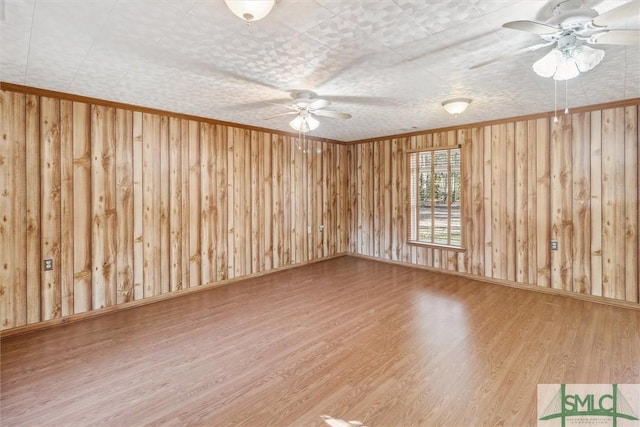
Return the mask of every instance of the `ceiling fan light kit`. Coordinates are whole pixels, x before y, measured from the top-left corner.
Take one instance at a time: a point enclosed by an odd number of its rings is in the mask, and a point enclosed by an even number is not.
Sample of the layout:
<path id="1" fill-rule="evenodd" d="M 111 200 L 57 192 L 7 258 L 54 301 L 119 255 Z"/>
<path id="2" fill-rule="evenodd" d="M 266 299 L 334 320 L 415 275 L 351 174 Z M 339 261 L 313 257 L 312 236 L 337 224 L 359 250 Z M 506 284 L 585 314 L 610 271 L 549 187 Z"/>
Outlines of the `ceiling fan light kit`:
<path id="1" fill-rule="evenodd" d="M 302 133 L 306 133 L 313 130 L 317 129 L 319 125 L 319 121 L 307 114 L 301 114 L 297 116 L 289 123 L 292 128 L 298 132 Z"/>
<path id="2" fill-rule="evenodd" d="M 442 105 L 447 112 L 457 117 L 460 114 L 465 111 L 468 107 L 472 100 L 468 98 L 455 98 L 442 102 Z"/>
<path id="3" fill-rule="evenodd" d="M 289 122 L 290 127 L 299 133 L 303 134 L 314 130 L 318 128 L 321 123 L 313 116 L 318 116 L 339 119 L 350 119 L 352 114 L 331 110 L 324 109 L 332 104 L 330 101 L 318 97 L 314 92 L 307 90 L 297 90 L 290 93 L 293 100 L 290 104 L 281 105 L 290 111 L 277 114 L 266 119 L 289 115 L 297 115 L 294 119 Z"/>
<path id="4" fill-rule="evenodd" d="M 605 45 L 638 46 L 640 42 L 640 29 L 611 29 L 610 26 L 640 13 L 640 1 L 633 0 L 600 14 L 596 10 L 584 8 L 582 0 L 553 0 L 551 4 L 554 16 L 546 22 L 539 22 L 528 20 L 511 21 L 502 25 L 505 28 L 533 33 L 542 38 L 543 42 L 516 51 L 509 54 L 504 54 L 471 67 L 471 70 L 524 53 L 550 46 L 554 46 L 552 50 L 533 64 L 534 72 L 543 77 L 552 77 L 556 80 L 567 80 L 578 77 L 580 73 L 591 70 L 601 62 L 605 54 L 604 50 L 591 48 L 587 45 Z"/>
<path id="5" fill-rule="evenodd" d="M 533 64 L 533 70 L 539 75 L 543 77 L 552 77 L 556 80 L 568 80 L 577 77 L 581 72 L 585 72 L 591 70 L 601 62 L 605 54 L 604 50 L 595 49 L 585 45 L 577 45 L 573 44 L 562 48 L 561 47 L 551 50 L 549 53 Z"/>
<path id="6" fill-rule="evenodd" d="M 225 2 L 228 7 L 235 15 L 244 20 L 247 24 L 262 19 L 268 15 L 275 4 L 275 0 L 225 0 Z"/>

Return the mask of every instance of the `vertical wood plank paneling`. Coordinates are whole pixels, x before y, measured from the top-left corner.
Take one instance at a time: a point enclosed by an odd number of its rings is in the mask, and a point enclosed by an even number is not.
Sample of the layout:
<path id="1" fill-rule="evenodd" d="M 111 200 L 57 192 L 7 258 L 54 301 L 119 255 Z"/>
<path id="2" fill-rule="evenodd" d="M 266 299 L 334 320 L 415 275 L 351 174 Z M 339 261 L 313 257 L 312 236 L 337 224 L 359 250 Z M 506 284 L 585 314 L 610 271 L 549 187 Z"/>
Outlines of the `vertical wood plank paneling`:
<path id="1" fill-rule="evenodd" d="M 228 278 L 235 278 L 235 232 L 234 228 L 236 223 L 235 212 L 236 208 L 235 204 L 236 192 L 234 188 L 236 175 L 234 165 L 235 147 L 236 143 L 235 138 L 235 128 L 229 128 L 226 141 L 227 175 L 227 247 L 226 251 L 227 269 Z"/>
<path id="2" fill-rule="evenodd" d="M 392 163 L 392 154 L 391 156 L 392 144 L 387 139 L 383 145 L 383 164 L 381 174 L 383 181 L 383 188 L 381 206 L 383 212 L 382 217 L 383 229 L 382 233 L 383 249 L 381 249 L 382 256 L 386 259 L 392 259 L 393 245 L 392 236 L 392 207 L 394 203 L 392 196 L 392 170 L 394 166 Z"/>
<path id="3" fill-rule="evenodd" d="M 60 104 L 60 209 L 60 228 L 61 232 L 60 247 L 60 271 L 61 293 L 61 317 L 67 316 L 74 313 L 74 276 L 73 253 L 74 240 L 73 215 L 73 102 L 61 99 Z"/>
<path id="4" fill-rule="evenodd" d="M 115 156 L 116 174 L 116 210 L 117 248 L 116 259 L 117 271 L 116 284 L 117 288 L 116 303 L 120 304 L 134 300 L 134 292 L 133 227 L 133 113 L 119 108 L 116 112 Z"/>
<path id="5" fill-rule="evenodd" d="M 517 247 L 516 242 L 516 199 L 515 195 L 516 189 L 515 156 L 515 146 L 514 123 L 507 123 L 505 127 L 506 135 L 505 134 L 506 150 L 506 178 L 505 182 L 506 202 L 505 216 L 506 220 L 506 239 L 505 243 L 506 255 L 506 266 L 504 273 L 507 280 L 514 281 L 516 277 L 517 261 L 516 251 Z"/>
<path id="6" fill-rule="evenodd" d="M 528 223 L 529 203 L 528 184 L 528 139 L 527 141 L 528 131 L 527 122 L 523 121 L 519 121 L 515 123 L 515 211 L 516 215 L 515 228 L 516 255 L 515 259 L 516 275 L 514 279 L 520 283 L 528 283 L 529 279 L 529 253 L 528 246 L 529 240 Z"/>
<path id="7" fill-rule="evenodd" d="M 527 216 L 527 229 L 528 263 L 529 267 L 528 276 L 528 283 L 533 285 L 537 284 L 537 217 L 538 213 L 537 202 L 537 148 L 538 138 L 536 120 L 527 120 L 527 169 L 528 173 L 527 180 L 527 205 L 528 209 Z"/>
<path id="8" fill-rule="evenodd" d="M 251 131 L 249 144 L 250 156 L 246 157 L 250 159 L 249 165 L 250 185 L 249 189 L 250 201 L 249 207 L 250 217 L 250 228 L 251 232 L 250 243 L 250 258 L 251 272 L 254 273 L 261 271 L 260 264 L 261 253 L 259 244 L 261 231 L 259 214 L 262 210 L 260 195 L 259 176 L 262 176 L 259 172 L 260 159 L 259 158 L 258 133 L 255 131 Z M 292 237 L 296 234 L 292 232 Z"/>
<path id="9" fill-rule="evenodd" d="M 590 191 L 591 195 L 590 206 L 590 233 L 591 239 L 590 246 L 591 286 L 591 295 L 602 296 L 603 273 L 602 242 L 602 142 L 602 115 L 601 111 L 592 111 L 590 115 Z"/>
<path id="10" fill-rule="evenodd" d="M 198 122 L 190 120 L 188 125 L 189 143 L 189 239 L 189 272 L 190 280 L 189 287 L 199 286 L 202 282 L 201 273 L 201 257 L 200 253 L 201 241 L 201 227 L 200 218 L 201 214 L 200 173 L 200 147 L 201 143 Z"/>
<path id="11" fill-rule="evenodd" d="M 314 205 L 315 201 L 313 195 L 315 191 L 310 191 L 314 186 L 314 170 L 313 159 L 310 153 L 313 149 L 313 142 L 302 138 L 300 142 L 302 149 L 302 160 L 304 167 L 303 183 L 307 190 L 304 195 L 305 202 L 305 222 L 303 232 L 304 236 L 307 260 L 313 260 L 315 257 L 315 236 L 314 232 L 315 224 L 314 225 L 315 218 Z"/>
<path id="12" fill-rule="evenodd" d="M 283 221 L 282 226 L 282 234 L 281 238 L 282 246 L 282 265 L 291 265 L 291 238 L 290 233 L 292 221 L 291 206 L 291 152 L 290 147 L 293 142 L 290 137 L 284 139 L 284 144 L 282 148 L 282 217 Z"/>
<path id="13" fill-rule="evenodd" d="M 483 155 L 484 159 L 484 168 L 483 172 L 484 176 L 484 246 L 484 274 L 488 277 L 493 277 L 493 265 L 492 230 L 493 226 L 492 215 L 492 192 L 493 188 L 492 171 L 492 148 L 493 144 L 492 135 L 492 128 L 486 125 L 483 129 L 484 151 Z"/>
<path id="14" fill-rule="evenodd" d="M 264 142 L 265 134 L 262 132 L 256 133 L 255 142 L 255 146 L 253 146 L 253 135 L 252 138 L 252 150 L 255 149 L 256 157 L 251 159 L 257 164 L 254 171 L 252 171 L 252 181 L 254 181 L 257 189 L 257 205 L 252 208 L 252 216 L 256 218 L 259 230 L 256 237 L 257 241 L 256 251 L 257 267 L 259 272 L 265 271 L 265 242 L 263 237 L 265 233 L 265 223 L 271 219 L 264 215 L 265 207 L 264 159 L 265 155 L 264 148 Z"/>
<path id="15" fill-rule="evenodd" d="M 27 258 L 27 229 L 26 224 L 27 192 L 32 191 L 27 186 L 27 175 L 34 172 L 26 169 L 27 162 L 26 111 L 26 96 L 22 94 L 14 94 L 14 99 L 11 105 L 12 111 L 10 125 L 8 121 L 6 124 L 11 126 L 13 138 L 8 138 L 14 146 L 13 167 L 13 173 L 14 179 L 12 183 L 14 191 L 12 202 L 13 228 L 15 235 L 15 244 L 13 254 L 15 261 L 14 265 L 15 277 L 14 281 L 15 291 L 13 295 L 13 326 L 22 326 L 27 324 L 27 291 L 28 287 L 27 278 L 27 269 L 24 262 Z M 71 276 L 71 288 L 73 285 L 73 281 Z M 3 117 L 3 112 L 0 117 Z"/>
<path id="16" fill-rule="evenodd" d="M 25 114 L 26 164 L 25 168 L 26 174 L 26 204 L 25 219 L 27 232 L 26 237 L 26 261 L 27 303 L 27 324 L 36 323 L 42 320 L 41 303 L 42 305 L 41 282 L 42 258 L 41 253 L 41 176 L 42 172 L 40 126 L 40 98 L 35 95 L 26 95 Z M 86 256 L 90 256 L 89 250 Z"/>
<path id="17" fill-rule="evenodd" d="M 200 221 L 201 229 L 200 242 L 201 278 L 202 284 L 206 284 L 215 281 L 215 277 L 213 273 L 214 255 L 213 227 L 212 216 L 213 205 L 212 196 L 212 187 L 214 182 L 212 174 L 213 170 L 211 162 L 213 158 L 212 150 L 214 146 L 212 132 L 214 132 L 213 125 L 206 123 L 200 123 L 200 196 L 201 204 Z"/>
<path id="18" fill-rule="evenodd" d="M 637 303 L 639 299 L 638 260 L 639 260 L 638 237 L 639 210 L 638 205 L 639 200 L 638 163 L 638 110 L 636 106 L 629 106 L 624 109 L 624 127 L 625 131 L 624 140 L 624 186 L 625 190 L 624 199 L 624 226 L 625 246 L 624 250 L 625 256 L 625 297 L 626 301 Z"/>
<path id="19" fill-rule="evenodd" d="M 473 186 L 472 181 L 473 170 L 471 161 L 472 153 L 472 141 L 471 137 L 472 129 L 464 129 L 457 132 L 457 141 L 461 148 L 461 222 L 462 244 L 468 250 L 458 253 L 458 271 L 468 273 L 472 273 L 472 252 L 467 245 L 473 232 L 473 219 L 472 190 Z"/>
<path id="20" fill-rule="evenodd" d="M 91 118 L 92 158 L 91 168 L 92 172 L 92 256 L 92 287 L 93 309 L 103 308 L 116 304 L 116 181 L 115 158 L 115 108 L 93 105 Z"/>
<path id="21" fill-rule="evenodd" d="M 282 180 L 282 160 L 281 156 L 282 146 L 282 136 L 274 135 L 272 141 L 272 179 L 271 183 L 272 189 L 272 198 L 273 208 L 272 217 L 274 218 L 272 224 L 272 262 L 273 268 L 277 268 L 281 266 L 282 254 L 282 244 L 280 240 L 282 233 L 282 190 L 281 186 Z"/>
<path id="22" fill-rule="evenodd" d="M 291 238 L 289 232 L 291 228 L 291 204 L 290 191 L 291 169 L 290 146 L 292 137 L 284 137 L 280 152 L 282 156 L 282 206 L 282 214 L 281 218 L 282 222 L 281 234 L 279 238 L 282 246 L 282 257 L 281 262 L 283 266 L 291 264 Z"/>
<path id="23" fill-rule="evenodd" d="M 303 158 L 299 138 L 295 138 L 290 145 L 291 156 L 293 165 L 293 177 L 291 181 L 292 215 L 292 227 L 291 231 L 292 247 L 292 264 L 303 262 L 306 258 L 304 250 L 305 246 L 303 242 L 306 236 L 302 231 L 305 226 L 304 221 L 304 215 L 306 208 L 306 197 L 303 186 L 303 169 L 302 164 Z"/>
<path id="24" fill-rule="evenodd" d="M 624 108 L 607 109 L 602 112 L 602 239 L 603 273 L 603 296 L 621 299 L 625 299 L 626 288 L 624 283 L 625 277 L 624 254 L 625 239 L 624 232 Z"/>
<path id="25" fill-rule="evenodd" d="M 160 246 L 160 167 L 160 117 L 144 112 L 143 118 L 143 219 L 144 261 L 143 281 L 144 285 L 144 299 L 161 293 L 160 266 L 160 257 L 161 253 Z"/>
<path id="26" fill-rule="evenodd" d="M 335 152 L 336 182 L 336 234 L 337 238 L 336 243 L 336 253 L 340 254 L 346 252 L 345 239 L 345 206 L 347 201 L 345 189 L 347 188 L 346 166 L 344 162 L 345 158 L 346 147 L 343 145 L 335 145 L 334 148 Z"/>
<path id="27" fill-rule="evenodd" d="M 363 166 L 363 147 L 359 145 L 355 147 L 354 158 L 354 164 L 356 176 L 354 180 L 354 212 L 356 219 L 356 228 L 354 238 L 356 242 L 356 253 L 363 254 L 363 239 L 363 229 L 367 226 L 364 224 L 365 218 L 365 213 L 363 210 L 363 194 L 364 189 Z M 393 219 L 395 220 L 397 216 L 394 211 Z"/>
<path id="28" fill-rule="evenodd" d="M 227 163 L 227 132 L 228 128 L 223 126 L 216 126 L 216 140 L 215 147 L 216 169 L 216 204 L 217 212 L 216 235 L 217 240 L 216 245 L 216 279 L 218 281 L 227 279 L 229 272 L 227 267 L 228 261 L 228 253 L 227 255 L 229 233 L 227 229 L 228 219 L 228 196 L 228 189 L 227 178 L 228 174 Z"/>
<path id="29" fill-rule="evenodd" d="M 322 212 L 324 220 L 324 256 L 331 256 L 337 253 L 336 249 L 338 238 L 337 232 L 338 196 L 337 190 L 338 175 L 340 171 L 336 162 L 336 144 L 331 144 L 323 143 L 324 160 L 322 163 L 322 179 L 326 193 L 325 204 L 325 210 Z"/>
<path id="30" fill-rule="evenodd" d="M 234 257 L 234 277 L 239 277 L 244 275 L 246 270 L 245 257 L 245 245 L 247 244 L 244 233 L 249 230 L 245 230 L 245 205 L 244 201 L 245 189 L 245 180 L 244 169 L 245 165 L 244 158 L 245 153 L 244 134 L 244 130 L 238 128 L 234 128 L 233 135 L 234 140 L 233 163 L 233 168 L 232 170 L 234 182 L 234 206 L 233 210 L 234 224 L 233 230 L 234 242 L 234 250 L 228 255 Z"/>
<path id="31" fill-rule="evenodd" d="M 143 179 L 143 114 L 140 112 L 133 112 L 132 119 L 132 154 L 133 194 L 133 282 L 133 297 L 136 301 L 144 298 L 144 250 L 143 227 L 144 208 L 143 199 L 144 194 Z"/>
<path id="32" fill-rule="evenodd" d="M 550 162 L 551 182 L 552 238 L 558 241 L 559 249 L 551 252 L 551 265 L 552 287 L 565 290 L 571 290 L 573 281 L 571 258 L 573 250 L 573 233 L 571 221 L 572 217 L 572 175 L 571 152 L 572 129 L 571 116 L 562 114 L 552 128 L 551 137 L 551 158 Z"/>
<path id="33" fill-rule="evenodd" d="M 206 283 L 252 274 L 344 252 L 355 252 L 387 259 L 544 286 L 553 286 L 581 293 L 638 302 L 638 197 L 638 109 L 636 105 L 564 116 L 556 127 L 544 118 L 380 140 L 350 146 L 269 134 L 204 122 L 43 97 L 2 92 L 3 141 L 15 142 L 4 148 L 0 174 L 13 186 L 0 194 L 2 242 L 6 270 L 0 272 L 2 289 L 0 330 L 123 303 Z M 407 149 L 462 145 L 463 218 L 464 252 L 407 245 Z M 54 271 L 42 272 L 42 258 L 54 258 Z M 548 250 L 552 234 L 560 243 L 558 253 Z M 3 232 L 10 222 L 12 234 Z"/>
<path id="34" fill-rule="evenodd" d="M 573 229 L 573 249 L 571 254 L 573 277 L 572 291 L 587 294 L 591 293 L 591 232 L 590 225 L 591 221 L 590 210 L 591 192 L 590 188 L 591 152 L 589 143 L 590 121 L 590 113 L 581 113 L 572 115 L 572 133 L 573 158 L 571 159 L 573 183 L 572 187 L 573 195 L 572 217 Z"/>
<path id="35" fill-rule="evenodd" d="M 381 226 L 380 219 L 380 156 L 381 146 L 385 141 L 377 141 L 371 144 L 373 152 L 373 173 L 371 178 L 373 189 L 372 196 L 373 224 L 372 222 L 373 234 L 372 241 L 373 247 L 372 256 L 379 257 L 380 255 Z"/>
<path id="36" fill-rule="evenodd" d="M 169 287 L 170 293 L 183 288 L 183 282 L 182 261 L 183 257 L 182 253 L 183 241 L 182 233 L 183 227 L 183 217 L 182 210 L 183 206 L 182 195 L 182 156 L 181 119 L 170 117 L 168 122 L 169 128 L 169 217 L 170 237 L 169 242 L 170 246 L 169 261 Z"/>
<path id="37" fill-rule="evenodd" d="M 73 291 L 74 313 L 82 313 L 92 309 L 92 237 L 91 194 L 92 188 L 91 183 L 92 179 L 91 166 L 91 135 L 90 130 L 91 116 L 89 104 L 73 102 L 73 223 L 74 227 L 73 234 L 74 289 Z"/>
<path id="38" fill-rule="evenodd" d="M 160 286 L 155 290 L 160 294 L 164 294 L 170 292 L 170 201 L 170 170 L 169 147 L 169 135 L 168 116 L 160 115 L 159 143 L 160 155 L 159 180 L 159 189 L 160 193 L 159 198 L 159 232 L 158 237 L 160 245 L 159 270 L 159 277 L 156 279 L 160 282 Z"/>
<path id="39" fill-rule="evenodd" d="M 15 274 L 14 285 L 15 290 L 12 294 L 13 304 L 13 310 L 12 314 L 14 326 L 22 326 L 27 324 L 28 315 L 27 310 L 28 303 L 27 298 L 28 289 L 27 276 L 27 269 L 24 263 L 27 257 L 27 229 L 26 224 L 27 194 L 29 190 L 27 186 L 27 175 L 34 172 L 26 169 L 27 161 L 26 110 L 26 96 L 22 94 L 15 94 L 11 107 L 12 112 L 10 122 L 6 122 L 6 126 L 11 126 L 13 138 L 8 138 L 14 146 L 14 154 L 11 160 L 14 179 L 12 183 L 14 193 L 11 201 L 13 221 L 12 228 L 15 234 L 15 243 L 13 254 L 15 262 L 13 266 Z M 5 113 L 0 113 L 1 118 Z"/>
<path id="40" fill-rule="evenodd" d="M 271 134 L 264 134 L 264 138 L 262 142 L 264 144 L 263 151 L 263 168 L 262 185 L 264 189 L 264 208 L 262 214 L 264 218 L 264 233 L 263 237 L 264 245 L 264 260 L 265 270 L 271 270 L 273 267 L 273 251 L 272 228 L 274 220 L 273 209 L 272 188 L 272 160 L 273 156 L 272 145 L 272 138 Z"/>
<path id="41" fill-rule="evenodd" d="M 181 161 L 180 168 L 180 187 L 181 203 L 181 226 L 180 259 L 182 276 L 181 279 L 181 285 L 182 289 L 190 287 L 190 228 L 190 201 L 189 197 L 190 193 L 190 169 L 189 148 L 190 144 L 189 135 L 189 121 L 185 119 L 180 119 L 180 157 Z"/>
<path id="42" fill-rule="evenodd" d="M 482 128 L 476 127 L 471 130 L 471 157 L 465 160 L 471 164 L 472 170 L 470 197 L 466 197 L 471 203 L 472 212 L 471 225 L 472 229 L 471 234 L 467 234 L 465 238 L 466 240 L 467 250 L 471 252 L 472 265 L 471 270 L 471 274 L 484 275 L 485 269 L 485 263 L 484 259 L 485 253 L 485 229 L 484 225 L 485 211 L 484 167 L 484 135 Z"/>
<path id="43" fill-rule="evenodd" d="M 324 202 L 323 195 L 322 170 L 322 154 L 321 142 L 317 141 L 312 141 L 312 149 L 310 153 L 311 161 L 313 165 L 314 174 L 313 189 L 313 195 L 312 199 L 314 202 L 313 208 L 314 214 L 313 228 L 312 232 L 314 236 L 315 247 L 314 256 L 315 259 L 323 257 L 323 233 L 320 232 L 320 226 L 323 225 L 323 206 Z"/>
<path id="44" fill-rule="evenodd" d="M 25 167 L 26 158 L 25 133 L 25 96 L 21 94 L 5 92 L 0 94 L 0 131 L 2 135 L 0 142 L 0 302 L 0 329 L 7 329 L 22 325 L 26 322 L 26 273 L 23 262 L 26 251 L 26 241 L 25 228 L 21 225 L 23 210 L 27 206 L 24 197 L 27 171 Z"/>
<path id="45" fill-rule="evenodd" d="M 0 328 L 4 329 L 16 326 L 13 316 L 13 297 L 17 293 L 15 276 L 17 259 L 13 256 L 17 238 L 13 230 L 14 217 L 18 206 L 14 206 L 14 194 L 16 190 L 12 184 L 17 177 L 19 167 L 15 162 L 14 150 L 18 136 L 14 134 L 13 123 L 13 109 L 18 106 L 13 105 L 22 94 L 3 92 L 0 96 L 0 130 L 2 134 L 0 141 L 0 177 L 0 305 Z"/>
<path id="46" fill-rule="evenodd" d="M 251 193 L 253 190 L 251 187 L 251 131 L 245 129 L 242 133 L 244 149 L 243 164 L 241 167 L 244 174 L 243 180 L 244 184 L 242 194 L 242 206 L 244 222 L 242 229 L 242 237 L 244 240 L 245 249 L 243 253 L 244 259 L 241 261 L 244 266 L 244 274 L 250 274 L 254 273 L 253 268 L 253 246 L 251 240 L 253 233 L 251 226 Z"/>
<path id="47" fill-rule="evenodd" d="M 507 218 L 507 160 L 508 144 L 506 138 L 506 125 L 493 125 L 491 128 L 492 138 L 491 136 L 492 164 L 491 176 L 492 182 L 491 195 L 492 205 L 491 209 L 492 229 L 492 277 L 502 279 L 507 279 L 508 245 L 508 235 L 511 230 L 508 229 Z"/>
<path id="48" fill-rule="evenodd" d="M 536 125 L 536 133 L 538 137 L 538 141 L 536 149 L 537 191 L 537 197 L 536 201 L 537 207 L 537 240 L 536 244 L 537 248 L 537 285 L 545 287 L 551 287 L 550 242 L 551 235 L 550 214 L 550 181 L 549 158 L 550 154 L 549 139 L 549 119 L 538 119 Z"/>
<path id="49" fill-rule="evenodd" d="M 42 320 L 48 320 L 61 317 L 60 247 L 60 101 L 52 98 L 42 97 L 40 106 L 41 168 L 41 186 L 40 190 L 41 208 L 41 253 L 42 259 L 53 259 L 53 271 L 42 271 L 41 288 L 41 302 Z"/>

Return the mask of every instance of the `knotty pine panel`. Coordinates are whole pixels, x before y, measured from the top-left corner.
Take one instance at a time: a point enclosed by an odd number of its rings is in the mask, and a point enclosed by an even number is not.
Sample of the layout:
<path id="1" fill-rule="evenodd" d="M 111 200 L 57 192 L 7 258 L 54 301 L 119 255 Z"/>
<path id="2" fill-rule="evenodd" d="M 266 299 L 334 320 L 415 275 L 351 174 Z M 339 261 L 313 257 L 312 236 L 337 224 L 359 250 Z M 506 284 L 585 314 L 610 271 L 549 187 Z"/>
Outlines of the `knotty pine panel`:
<path id="1" fill-rule="evenodd" d="M 558 122 L 547 116 L 451 131 L 435 131 L 404 138 L 381 139 L 348 146 L 350 177 L 348 199 L 349 249 L 356 254 L 443 270 L 450 270 L 523 284 L 561 289 L 583 294 L 607 297 L 635 303 L 639 303 L 638 254 L 640 244 L 638 234 L 639 200 L 638 105 L 601 110 L 583 111 L 560 116 Z M 462 146 L 463 215 L 464 249 L 461 253 L 435 247 L 418 247 L 408 244 L 405 219 L 408 214 L 406 156 L 407 149 L 454 146 Z M 550 251 L 551 240 L 558 240 L 558 251 Z"/>
<path id="2" fill-rule="evenodd" d="M 0 207 L 3 213 L 0 233 L 3 267 L 0 271 L 0 331 L 107 308 L 112 309 L 186 289 L 309 262 L 347 252 L 348 237 L 347 196 L 349 174 L 347 146 L 144 112 L 8 91 L 0 91 L 2 150 Z M 54 270 L 43 272 L 43 258 L 53 258 Z"/>

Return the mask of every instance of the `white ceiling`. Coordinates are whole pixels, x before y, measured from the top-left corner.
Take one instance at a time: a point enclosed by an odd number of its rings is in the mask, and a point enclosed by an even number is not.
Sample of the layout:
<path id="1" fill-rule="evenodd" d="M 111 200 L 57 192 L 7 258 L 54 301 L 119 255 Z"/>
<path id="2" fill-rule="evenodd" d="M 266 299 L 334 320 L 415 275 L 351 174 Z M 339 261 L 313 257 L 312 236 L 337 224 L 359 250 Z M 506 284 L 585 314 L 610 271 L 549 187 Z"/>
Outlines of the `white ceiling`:
<path id="1" fill-rule="evenodd" d="M 0 80 L 7 82 L 289 132 L 290 115 L 269 120 L 263 119 L 286 110 L 269 102 L 287 102 L 290 90 L 309 89 L 334 103 L 328 108 L 353 114 L 350 120 L 320 118 L 321 126 L 310 134 L 343 142 L 554 110 L 554 80 L 536 76 L 530 65 L 546 53 L 546 49 L 531 52 L 474 70 L 467 69 L 472 65 L 541 41 L 537 35 L 501 28 L 503 22 L 524 19 L 545 20 L 551 17 L 549 2 L 540 0 L 279 0 L 269 16 L 248 26 L 229 11 L 223 0 L 0 0 Z M 607 54 L 600 65 L 568 83 L 569 107 L 574 107 L 640 97 L 640 53 L 638 47 L 604 46 Z M 474 99 L 468 110 L 457 118 L 449 115 L 440 107 L 443 100 L 462 96 Z M 628 1 L 586 1 L 601 13 Z M 640 17 L 634 16 L 614 28 L 639 28 Z M 565 88 L 564 83 L 558 84 L 559 106 L 564 108 Z"/>

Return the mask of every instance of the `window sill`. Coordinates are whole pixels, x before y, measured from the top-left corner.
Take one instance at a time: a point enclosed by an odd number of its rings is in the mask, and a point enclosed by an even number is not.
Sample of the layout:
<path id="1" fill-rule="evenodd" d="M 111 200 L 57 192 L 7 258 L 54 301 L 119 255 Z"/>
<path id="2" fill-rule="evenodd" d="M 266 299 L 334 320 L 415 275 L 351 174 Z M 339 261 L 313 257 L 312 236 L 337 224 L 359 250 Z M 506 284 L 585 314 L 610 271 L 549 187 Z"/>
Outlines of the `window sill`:
<path id="1" fill-rule="evenodd" d="M 460 252 L 466 251 L 466 248 L 459 246 L 454 246 L 442 244 L 438 244 L 422 242 L 418 241 L 408 241 L 408 244 L 414 246 L 426 247 L 429 248 L 446 250 Z"/>

